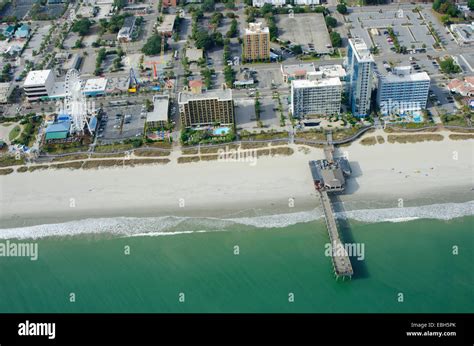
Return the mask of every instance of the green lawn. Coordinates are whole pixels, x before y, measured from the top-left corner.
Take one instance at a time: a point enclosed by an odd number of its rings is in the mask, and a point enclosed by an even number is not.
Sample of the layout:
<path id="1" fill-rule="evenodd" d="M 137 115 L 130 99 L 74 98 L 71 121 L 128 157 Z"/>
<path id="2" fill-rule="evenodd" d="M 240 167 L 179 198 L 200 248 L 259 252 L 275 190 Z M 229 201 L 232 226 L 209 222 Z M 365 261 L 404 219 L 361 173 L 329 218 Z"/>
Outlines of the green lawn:
<path id="1" fill-rule="evenodd" d="M 21 131 L 21 130 L 20 126 L 17 125 L 10 131 L 9 136 L 9 140 L 12 141 L 18 137 Z"/>

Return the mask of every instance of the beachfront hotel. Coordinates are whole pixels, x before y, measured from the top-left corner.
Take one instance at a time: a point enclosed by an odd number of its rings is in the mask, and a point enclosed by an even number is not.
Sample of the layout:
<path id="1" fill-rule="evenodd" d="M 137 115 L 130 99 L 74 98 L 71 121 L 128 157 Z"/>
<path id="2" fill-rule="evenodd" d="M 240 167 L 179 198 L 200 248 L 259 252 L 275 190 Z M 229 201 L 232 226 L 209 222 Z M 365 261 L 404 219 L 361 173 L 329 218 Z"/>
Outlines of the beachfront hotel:
<path id="1" fill-rule="evenodd" d="M 270 36 L 268 27 L 263 27 L 263 23 L 259 22 L 255 23 L 249 23 L 249 27 L 245 29 L 243 44 L 243 56 L 245 61 L 249 61 L 268 60 L 270 57 Z"/>
<path id="2" fill-rule="evenodd" d="M 394 68 L 393 72 L 386 75 L 378 75 L 377 105 L 383 115 L 398 114 L 425 109 L 426 107 L 430 85 L 430 76 L 425 72 L 412 73 L 412 66 L 404 66 Z"/>
<path id="3" fill-rule="evenodd" d="M 178 98 L 179 109 L 181 121 L 181 126 L 186 127 L 207 126 L 216 123 L 223 125 L 234 125 L 234 106 L 231 89 L 225 89 L 223 90 L 213 90 L 200 94 L 196 94 L 188 92 L 180 92 Z"/>
<path id="4" fill-rule="evenodd" d="M 370 109 L 374 63 L 374 59 L 369 50 L 365 42 L 360 38 L 351 38 L 349 42 L 346 65 L 349 96 L 349 98 L 352 114 L 357 117 L 364 117 L 369 115 Z"/>
<path id="5" fill-rule="evenodd" d="M 342 83 L 338 77 L 328 77 L 322 72 L 313 72 L 306 75 L 308 79 L 300 80 L 293 80 L 291 83 L 291 111 L 294 117 L 300 118 L 305 116 L 318 115 L 336 115 L 340 113 L 342 93 Z"/>

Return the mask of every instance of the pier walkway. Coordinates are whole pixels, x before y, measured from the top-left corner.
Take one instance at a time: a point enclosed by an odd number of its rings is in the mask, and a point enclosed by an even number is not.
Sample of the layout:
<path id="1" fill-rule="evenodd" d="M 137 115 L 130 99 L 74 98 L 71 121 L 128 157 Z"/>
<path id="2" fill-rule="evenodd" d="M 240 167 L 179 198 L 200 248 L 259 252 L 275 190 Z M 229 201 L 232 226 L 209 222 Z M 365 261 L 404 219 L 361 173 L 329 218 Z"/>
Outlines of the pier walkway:
<path id="1" fill-rule="evenodd" d="M 327 142 L 324 149 L 325 160 L 310 161 L 309 164 L 313 178 L 314 186 L 319 194 L 331 245 L 331 258 L 336 278 L 342 277 L 343 279 L 347 277 L 351 278 L 353 274 L 353 269 L 347 252 L 339 236 L 338 225 L 333 209 L 330 197 L 328 192 L 340 192 L 344 191 L 345 185 L 345 180 L 344 176 L 348 176 L 351 172 L 348 161 L 343 158 L 338 158 L 334 159 L 334 147 L 331 133 L 327 133 Z"/>

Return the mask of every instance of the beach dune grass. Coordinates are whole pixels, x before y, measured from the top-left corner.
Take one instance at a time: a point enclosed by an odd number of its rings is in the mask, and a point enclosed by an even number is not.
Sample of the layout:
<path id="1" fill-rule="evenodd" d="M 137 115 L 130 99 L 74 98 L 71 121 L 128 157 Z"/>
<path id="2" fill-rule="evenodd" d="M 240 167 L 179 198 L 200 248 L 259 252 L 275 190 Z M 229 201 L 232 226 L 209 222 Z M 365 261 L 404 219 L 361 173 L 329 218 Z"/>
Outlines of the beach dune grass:
<path id="1" fill-rule="evenodd" d="M 292 148 L 288 147 L 280 147 L 276 148 L 272 148 L 271 150 L 271 154 L 272 156 L 276 155 L 289 156 L 293 154 L 294 152 L 294 150 Z"/>
<path id="2" fill-rule="evenodd" d="M 450 134 L 449 137 L 452 140 L 461 140 L 474 139 L 474 134 Z"/>
<path id="3" fill-rule="evenodd" d="M 88 158 L 88 154 L 74 154 L 70 155 L 62 156 L 54 158 L 53 158 L 52 162 L 63 162 L 68 161 L 83 160 Z"/>
<path id="4" fill-rule="evenodd" d="M 21 156 L 18 160 L 15 156 L 11 155 L 6 155 L 1 157 L 0 158 L 0 167 L 5 167 L 12 166 L 23 165 L 24 163 L 24 158 L 22 157 Z"/>
<path id="5" fill-rule="evenodd" d="M 444 136 L 440 134 L 414 134 L 410 135 L 400 134 L 395 135 L 391 134 L 389 135 L 388 135 L 387 139 L 389 143 L 399 143 L 403 144 L 408 143 L 415 143 L 427 141 L 442 141 L 444 138 Z"/>
<path id="6" fill-rule="evenodd" d="M 374 145 L 377 143 L 377 140 L 375 136 L 369 136 L 371 137 L 366 137 L 360 140 L 360 144 L 369 146 Z"/>
<path id="7" fill-rule="evenodd" d="M 170 151 L 152 150 L 135 150 L 134 153 L 135 156 L 142 157 L 159 157 L 168 156 L 170 155 Z"/>
<path id="8" fill-rule="evenodd" d="M 15 170 L 12 168 L 3 168 L 5 169 L 0 169 L 0 175 L 6 175 L 10 174 Z"/>
<path id="9" fill-rule="evenodd" d="M 200 157 L 198 156 L 184 156 L 186 157 L 181 156 L 180 158 L 179 156 L 177 160 L 178 164 L 185 163 L 198 162 L 200 161 Z"/>

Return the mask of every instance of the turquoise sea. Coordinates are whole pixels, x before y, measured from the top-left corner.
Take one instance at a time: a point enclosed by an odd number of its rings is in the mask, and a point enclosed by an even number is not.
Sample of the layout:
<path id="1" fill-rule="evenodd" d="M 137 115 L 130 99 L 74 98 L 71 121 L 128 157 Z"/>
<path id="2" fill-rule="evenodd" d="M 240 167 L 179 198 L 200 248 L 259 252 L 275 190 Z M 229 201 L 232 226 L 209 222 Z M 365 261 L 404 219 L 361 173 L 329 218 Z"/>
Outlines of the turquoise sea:
<path id="1" fill-rule="evenodd" d="M 328 237 L 322 218 L 306 219 L 305 213 L 297 215 L 279 215 L 235 221 L 206 218 L 177 218 L 173 217 L 97 219 L 0 231 L 1 238 L 25 242 L 38 242 L 38 261 L 16 257 L 0 257 L 0 312 L 364 312 L 474 312 L 474 216 L 470 214 L 449 219 L 427 218 L 387 221 L 383 220 L 361 221 L 356 218 L 340 220 L 342 236 L 346 242 L 364 243 L 364 261 L 352 259 L 355 275 L 350 281 L 335 280 L 329 256 L 325 257 L 324 250 Z M 70 302 L 70 293 L 75 293 L 75 302 Z M 289 302 L 289 293 L 294 294 L 294 302 Z M 403 293 L 403 302 L 398 301 L 399 293 Z M 457 246 L 458 253 L 453 255 L 453 246 Z"/>

